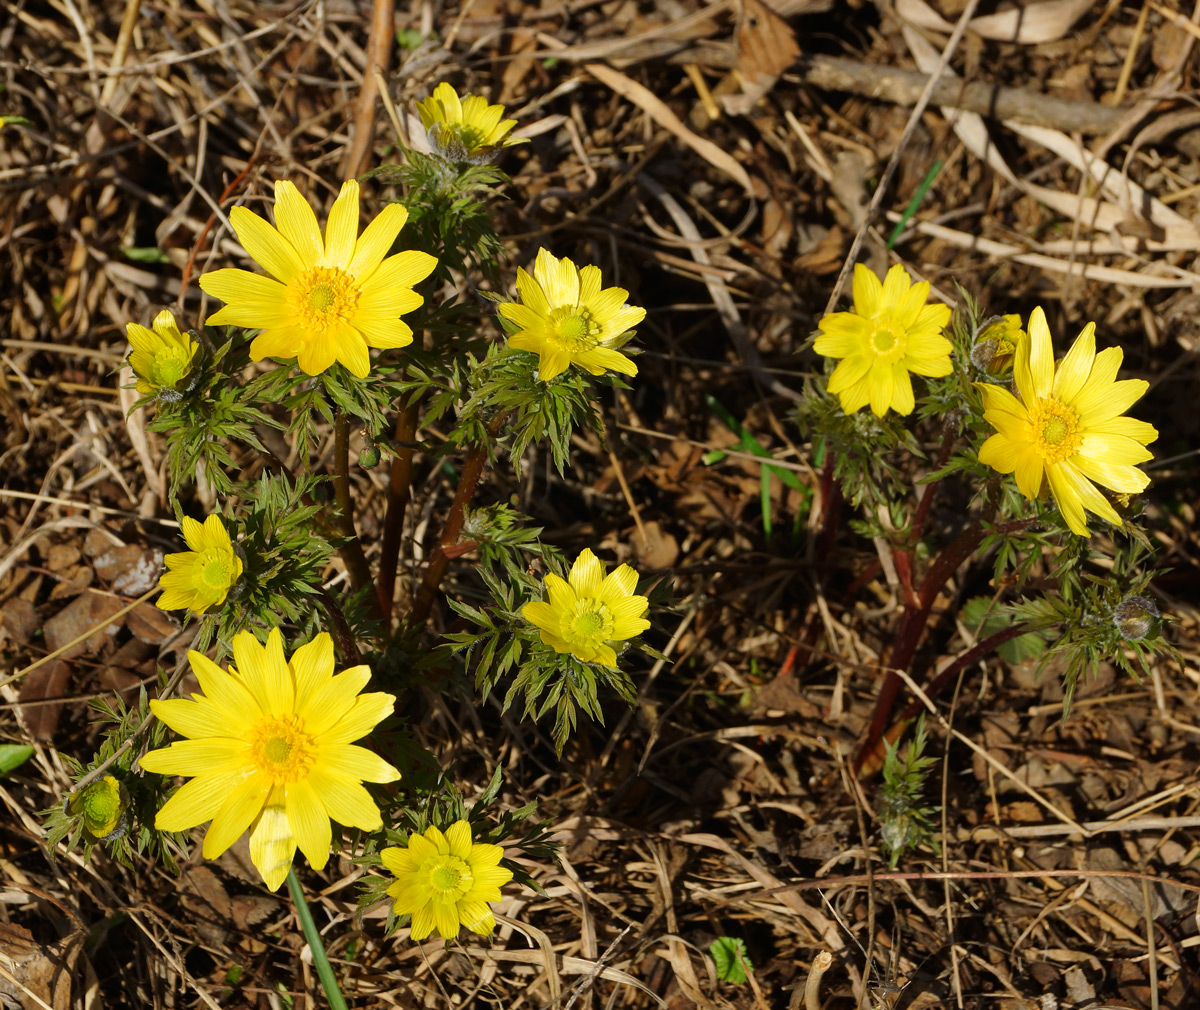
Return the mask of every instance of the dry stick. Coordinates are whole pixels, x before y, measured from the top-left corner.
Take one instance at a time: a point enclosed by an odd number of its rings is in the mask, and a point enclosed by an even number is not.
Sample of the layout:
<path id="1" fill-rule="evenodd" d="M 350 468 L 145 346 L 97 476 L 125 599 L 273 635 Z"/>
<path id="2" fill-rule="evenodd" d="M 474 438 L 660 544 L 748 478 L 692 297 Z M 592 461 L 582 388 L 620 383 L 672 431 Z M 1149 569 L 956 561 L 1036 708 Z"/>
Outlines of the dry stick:
<path id="1" fill-rule="evenodd" d="M 385 621 L 389 621 L 394 603 L 395 586 L 405 513 L 410 498 L 414 450 L 408 443 L 412 442 L 416 432 L 418 411 L 415 393 L 405 398 L 397 416 L 395 431 L 396 446 L 390 469 L 384 525 L 380 548 L 381 554 L 376 582 L 376 590 Z"/>
<path id="2" fill-rule="evenodd" d="M 818 953 L 814 959 L 803 991 L 805 1010 L 820 1010 L 821 1006 L 820 993 L 821 978 L 833 963 L 833 955 L 828 951 L 823 950 Z"/>
<path id="3" fill-rule="evenodd" d="M 350 135 L 350 142 L 342 163 L 343 178 L 356 177 L 367 169 L 375 134 L 375 101 L 379 94 L 378 82 L 389 66 L 394 28 L 394 0 L 374 0 L 370 32 L 366 50 L 366 63 Z"/>
<path id="4" fill-rule="evenodd" d="M 455 495 L 437 547 L 433 551 L 419 587 L 409 618 L 409 627 L 414 629 L 423 625 L 429 617 L 436 594 L 449 563 L 448 549 L 456 542 L 464 524 L 466 509 L 474 497 L 489 453 L 490 443 L 495 440 L 511 415 L 509 410 L 497 414 L 487 426 L 485 440 L 471 451 L 464 464 Z"/>
<path id="5" fill-rule="evenodd" d="M 936 83 L 940 79 L 960 41 L 978 5 L 979 0 L 968 0 L 938 61 L 910 114 L 904 130 L 890 158 L 838 276 L 823 314 L 829 315 L 834 309 L 846 280 L 853 267 L 864 240 L 868 228 L 878 212 L 899 162 L 920 118 L 929 104 Z"/>

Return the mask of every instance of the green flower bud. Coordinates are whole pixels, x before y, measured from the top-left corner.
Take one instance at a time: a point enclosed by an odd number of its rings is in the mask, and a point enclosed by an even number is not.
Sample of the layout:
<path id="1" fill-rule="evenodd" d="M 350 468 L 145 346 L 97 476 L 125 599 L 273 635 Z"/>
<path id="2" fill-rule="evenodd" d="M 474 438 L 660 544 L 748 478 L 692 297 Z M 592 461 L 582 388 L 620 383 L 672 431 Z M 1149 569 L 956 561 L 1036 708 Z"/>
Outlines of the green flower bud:
<path id="1" fill-rule="evenodd" d="M 1160 613 L 1155 603 L 1149 598 L 1138 596 L 1132 596 L 1121 602 L 1114 610 L 1112 618 L 1114 624 L 1123 638 L 1128 641 L 1138 641 L 1144 639 L 1158 626 Z"/>
<path id="2" fill-rule="evenodd" d="M 361 449 L 358 460 L 360 466 L 365 469 L 372 469 L 380 463 L 381 454 L 377 445 L 373 444 L 369 444 Z"/>
<path id="3" fill-rule="evenodd" d="M 105 776 L 81 790 L 70 794 L 66 808 L 72 816 L 82 818 L 84 829 L 95 839 L 102 840 L 110 836 L 123 834 L 125 816 L 129 801 L 127 793 L 123 785 L 114 776 Z"/>

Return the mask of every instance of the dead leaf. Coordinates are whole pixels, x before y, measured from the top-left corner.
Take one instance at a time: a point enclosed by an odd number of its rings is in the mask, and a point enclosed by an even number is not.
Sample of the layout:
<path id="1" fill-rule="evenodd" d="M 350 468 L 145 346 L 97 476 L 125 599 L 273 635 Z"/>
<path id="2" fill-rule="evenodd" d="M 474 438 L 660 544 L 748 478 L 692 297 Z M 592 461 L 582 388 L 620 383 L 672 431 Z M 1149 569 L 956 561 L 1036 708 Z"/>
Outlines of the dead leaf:
<path id="1" fill-rule="evenodd" d="M 35 607 L 30 601 L 19 597 L 15 597 L 6 601 L 0 611 L 0 622 L 14 642 L 21 645 L 27 644 L 38 627 L 38 621 Z"/>
<path id="2" fill-rule="evenodd" d="M 672 567 L 679 557 L 679 543 L 672 534 L 663 530 L 659 521 L 650 521 L 642 525 L 640 532 L 635 532 L 630 538 L 633 544 L 638 562 L 648 568 L 665 569 Z"/>
<path id="3" fill-rule="evenodd" d="M 21 712 L 31 733 L 40 739 L 51 739 L 56 729 L 62 707 L 61 703 L 32 704 L 64 697 L 71 681 L 69 660 L 85 653 L 98 654 L 110 637 L 116 634 L 123 622 L 111 620 L 124 604 L 111 595 L 89 590 L 74 600 L 44 624 L 45 643 L 50 653 L 56 652 L 82 636 L 87 637 L 73 645 L 54 661 L 36 668 L 25 676 L 20 689 Z"/>
<path id="4" fill-rule="evenodd" d="M 737 56 L 736 70 L 741 79 L 742 94 L 735 96 L 724 96 L 721 101 L 729 114 L 747 114 L 759 100 L 773 88 L 780 75 L 800 56 L 800 50 L 791 27 L 773 11 L 759 0 L 741 0 L 736 34 Z"/>
<path id="5" fill-rule="evenodd" d="M 141 641 L 153 645 L 161 644 L 178 631 L 178 626 L 169 615 L 148 602 L 140 605 L 127 615 L 126 621 L 130 631 Z"/>
<path id="6" fill-rule="evenodd" d="M 131 544 L 111 547 L 95 558 L 94 565 L 97 576 L 109 583 L 113 592 L 128 596 L 140 596 L 155 586 L 162 569 L 163 551 Z"/>
<path id="7" fill-rule="evenodd" d="M 44 946 L 36 942 L 29 930 L 16 924 L 0 923 L 0 1005 L 25 1008 L 50 1006 L 54 1010 L 69 1010 L 77 1003 L 82 1006 L 89 979 L 95 980 L 86 956 L 80 960 L 86 934 L 81 930 L 51 945 Z M 74 983 L 76 979 L 80 982 L 77 993 Z"/>

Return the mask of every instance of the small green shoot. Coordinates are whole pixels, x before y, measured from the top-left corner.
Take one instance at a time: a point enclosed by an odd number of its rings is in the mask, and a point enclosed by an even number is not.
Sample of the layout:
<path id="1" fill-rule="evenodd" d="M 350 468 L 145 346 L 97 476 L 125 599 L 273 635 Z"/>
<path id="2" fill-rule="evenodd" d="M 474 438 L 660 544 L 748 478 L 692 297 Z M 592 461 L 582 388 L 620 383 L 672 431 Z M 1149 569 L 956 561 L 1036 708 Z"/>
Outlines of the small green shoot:
<path id="1" fill-rule="evenodd" d="M 744 941 L 740 938 L 720 937 L 709 946 L 708 951 L 714 962 L 718 979 L 740 985 L 746 983 L 748 974 L 753 971 L 754 966 L 747 955 Z"/>

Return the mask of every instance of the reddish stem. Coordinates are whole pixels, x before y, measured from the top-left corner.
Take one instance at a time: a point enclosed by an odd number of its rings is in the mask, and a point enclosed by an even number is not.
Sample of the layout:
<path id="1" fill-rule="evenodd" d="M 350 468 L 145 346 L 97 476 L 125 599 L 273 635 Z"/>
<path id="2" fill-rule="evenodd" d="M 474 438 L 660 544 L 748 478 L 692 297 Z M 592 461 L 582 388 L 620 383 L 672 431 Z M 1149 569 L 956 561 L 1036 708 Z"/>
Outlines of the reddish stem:
<path id="1" fill-rule="evenodd" d="M 1023 519 L 1002 524 L 989 530 L 984 527 L 990 516 L 986 514 L 981 520 L 966 529 L 937 556 L 921 583 L 915 605 L 905 608 L 892 650 L 886 663 L 886 671 L 872 715 L 864 743 L 855 761 L 856 772 L 885 733 L 902 682 L 896 669 L 908 670 L 927 625 L 929 615 L 937 596 L 961 564 L 972 555 L 986 536 L 993 532 L 1004 534 L 1017 532 L 1034 524 L 1036 519 Z M 987 511 L 994 513 L 994 504 Z"/>
<path id="2" fill-rule="evenodd" d="M 414 398 L 405 401 L 396 419 L 395 439 L 398 444 L 391 464 L 384 526 L 381 544 L 381 555 L 376 584 L 377 593 L 385 621 L 390 619 L 393 606 L 399 553 L 405 513 L 410 497 L 414 450 L 404 444 L 413 441 L 416 431 L 418 408 Z"/>
<path id="3" fill-rule="evenodd" d="M 333 468 L 332 478 L 337 506 L 336 524 L 346 541 L 338 551 L 346 563 L 350 583 L 353 590 L 357 591 L 372 584 L 369 566 L 355 528 L 349 477 L 349 448 L 350 426 L 349 416 L 339 408 L 335 414 Z M 373 617 L 379 617 L 381 608 L 378 596 L 372 598 L 369 594 L 365 602 Z"/>
<path id="4" fill-rule="evenodd" d="M 486 428 L 486 440 L 471 451 L 464 463 L 458 486 L 437 546 L 432 553 L 408 618 L 410 628 L 419 627 L 427 621 L 438 589 L 448 567 L 450 558 L 447 551 L 457 540 L 463 528 L 467 507 L 473 499 L 489 453 L 490 442 L 495 439 L 510 416 L 510 412 L 503 412 L 495 416 Z"/>

